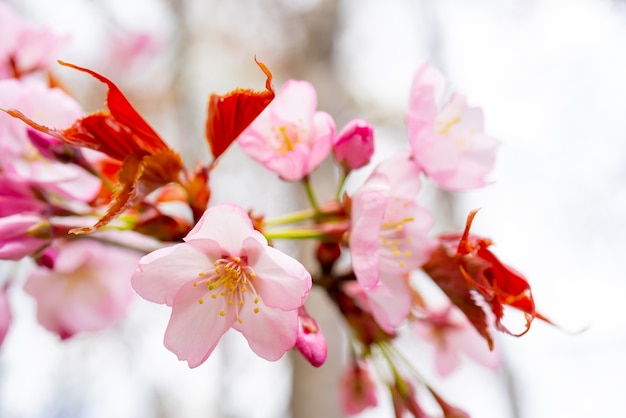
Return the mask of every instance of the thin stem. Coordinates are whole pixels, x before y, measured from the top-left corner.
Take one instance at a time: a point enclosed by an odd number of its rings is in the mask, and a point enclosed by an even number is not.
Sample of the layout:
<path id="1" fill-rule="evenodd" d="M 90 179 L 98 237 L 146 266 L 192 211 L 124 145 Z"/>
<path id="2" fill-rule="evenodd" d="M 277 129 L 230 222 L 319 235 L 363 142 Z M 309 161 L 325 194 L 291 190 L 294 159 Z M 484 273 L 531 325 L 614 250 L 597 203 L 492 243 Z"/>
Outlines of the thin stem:
<path id="1" fill-rule="evenodd" d="M 315 218 L 316 213 L 314 210 L 310 209 L 300 211 L 291 213 L 278 217 L 263 221 L 263 225 L 266 227 L 277 226 L 293 223 L 296 223 Z"/>
<path id="2" fill-rule="evenodd" d="M 350 171 L 344 170 L 342 174 L 341 180 L 340 180 L 336 194 L 336 199 L 337 201 L 341 201 L 341 195 L 348 177 Z"/>
<path id="3" fill-rule="evenodd" d="M 307 194 L 307 196 L 316 214 L 320 213 L 319 205 L 316 198 L 310 182 L 309 176 L 307 174 L 302 180 L 303 183 Z"/>
<path id="4" fill-rule="evenodd" d="M 309 229 L 293 229 L 291 230 L 287 230 L 271 232 L 264 232 L 264 236 L 269 240 L 278 239 L 318 239 L 318 240 L 323 238 L 323 234 L 317 230 Z"/>

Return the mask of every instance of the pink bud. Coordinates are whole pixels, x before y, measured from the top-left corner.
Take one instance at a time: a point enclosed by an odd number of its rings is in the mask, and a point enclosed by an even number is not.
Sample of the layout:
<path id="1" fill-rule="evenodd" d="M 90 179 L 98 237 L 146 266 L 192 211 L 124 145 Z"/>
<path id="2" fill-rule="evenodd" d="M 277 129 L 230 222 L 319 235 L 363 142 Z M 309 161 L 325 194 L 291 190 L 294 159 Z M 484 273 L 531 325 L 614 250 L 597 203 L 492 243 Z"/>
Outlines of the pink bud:
<path id="1" fill-rule="evenodd" d="M 327 346 L 326 341 L 320 329 L 315 320 L 311 317 L 303 306 L 298 309 L 299 325 L 297 340 L 295 346 L 304 357 L 315 367 L 319 367 L 326 361 L 327 355 Z"/>
<path id="2" fill-rule="evenodd" d="M 369 162 L 374 152 L 374 137 L 373 128 L 369 122 L 361 119 L 352 119 L 335 138 L 333 151 L 336 161 L 348 170 L 361 168 Z"/>

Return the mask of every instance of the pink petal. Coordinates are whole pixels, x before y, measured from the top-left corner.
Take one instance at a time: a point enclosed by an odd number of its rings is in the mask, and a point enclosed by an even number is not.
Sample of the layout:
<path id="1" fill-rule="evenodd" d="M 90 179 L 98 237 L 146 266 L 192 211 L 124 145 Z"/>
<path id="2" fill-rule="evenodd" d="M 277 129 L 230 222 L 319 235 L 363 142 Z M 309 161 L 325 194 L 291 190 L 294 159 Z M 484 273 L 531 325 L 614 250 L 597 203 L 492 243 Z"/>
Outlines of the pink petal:
<path id="1" fill-rule="evenodd" d="M 208 297 L 204 303 L 199 303 L 199 298 L 205 298 L 208 289 L 204 286 L 193 287 L 192 283 L 187 283 L 177 292 L 172 308 L 172 314 L 165 334 L 164 343 L 167 348 L 178 356 L 178 360 L 183 360 L 188 362 L 189 367 L 193 368 L 198 366 L 206 360 L 215 348 L 223 334 L 230 328 L 235 320 L 235 312 L 226 308 L 225 298 L 209 299 Z M 225 316 L 219 315 L 220 311 L 225 311 Z"/>
<path id="2" fill-rule="evenodd" d="M 303 305 L 312 284 L 312 280 L 308 271 L 295 259 L 271 247 L 264 246 L 252 238 L 247 238 L 244 242 L 245 253 L 249 258 L 249 263 L 257 276 L 252 283 L 266 306 L 283 310 L 293 310 Z"/>
<path id="3" fill-rule="evenodd" d="M 194 240 L 193 242 L 177 244 L 173 246 L 157 250 L 145 256 L 140 260 L 138 269 L 133 275 L 131 279 L 132 286 L 141 297 L 156 303 L 164 303 L 171 307 L 175 301 L 175 297 L 179 289 L 185 284 L 199 280 L 199 273 L 214 268 L 213 264 L 221 255 L 222 250 L 219 244 L 212 240 Z"/>
<path id="4" fill-rule="evenodd" d="M 387 207 L 387 198 L 388 186 L 382 182 L 375 184 L 370 183 L 368 188 L 363 188 L 355 194 L 352 203 L 352 224 L 349 239 L 350 252 L 354 271 L 359 282 L 364 288 L 369 289 L 375 287 L 379 280 L 379 253 L 381 245 L 379 235 L 381 226 L 383 222 L 383 217 Z"/>
<path id="5" fill-rule="evenodd" d="M 381 328 L 387 332 L 391 332 L 402 323 L 409 313 L 411 302 L 410 290 L 404 277 L 398 276 L 396 277 L 386 277 L 374 288 L 370 290 L 366 290 L 368 301 L 372 314 Z"/>
<path id="6" fill-rule="evenodd" d="M 211 239 L 219 243 L 220 247 L 228 254 L 221 254 L 235 256 L 240 255 L 243 236 L 251 236 L 262 243 L 268 243 L 262 234 L 253 229 L 251 220 L 246 212 L 237 205 L 227 203 L 211 207 L 207 209 L 198 222 L 183 240 L 188 242 L 197 239 Z"/>
<path id="7" fill-rule="evenodd" d="M 233 327 L 242 333 L 247 340 L 250 347 L 257 355 L 269 361 L 275 361 L 281 358 L 285 352 L 293 348 L 295 345 L 297 338 L 299 324 L 297 310 L 285 311 L 265 306 L 262 299 L 257 303 L 259 310 L 257 314 L 251 309 L 243 309 L 240 313 L 242 323 L 234 322 Z"/>

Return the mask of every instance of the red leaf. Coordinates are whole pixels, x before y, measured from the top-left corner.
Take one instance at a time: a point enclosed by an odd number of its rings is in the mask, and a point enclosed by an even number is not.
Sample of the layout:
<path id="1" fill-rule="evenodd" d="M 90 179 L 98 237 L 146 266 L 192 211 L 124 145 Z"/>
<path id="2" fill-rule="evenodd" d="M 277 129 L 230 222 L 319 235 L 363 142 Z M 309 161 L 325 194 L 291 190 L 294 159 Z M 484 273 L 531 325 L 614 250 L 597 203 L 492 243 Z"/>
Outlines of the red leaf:
<path id="1" fill-rule="evenodd" d="M 254 91 L 250 89 L 236 89 L 224 95 L 211 94 L 208 103 L 208 114 L 206 123 L 205 134 L 213 156 L 216 160 L 266 107 L 273 99 L 275 94 L 271 84 L 272 74 L 266 66 L 255 58 L 255 62 L 267 76 L 265 91 Z"/>
<path id="2" fill-rule="evenodd" d="M 477 303 L 471 298 L 470 289 L 479 293 L 490 307 L 495 317 L 495 325 L 497 329 L 511 335 L 520 336 L 526 333 L 535 317 L 551 324 L 547 318 L 536 312 L 530 286 L 524 277 L 511 268 L 502 263 L 488 248 L 492 243 L 489 239 L 469 234 L 471 225 L 477 210 L 469 213 L 464 234 L 447 234 L 440 236 L 440 247 L 434 251 L 430 259 L 423 268 L 446 294 L 465 314 L 473 325 L 492 348 L 492 340 L 489 335 L 484 314 L 479 314 Z M 526 321 L 525 328 L 519 333 L 512 333 L 502 322 L 505 306 L 515 308 L 524 314 Z"/>
<path id="3" fill-rule="evenodd" d="M 117 216 L 157 188 L 171 182 L 177 182 L 183 166 L 180 156 L 169 147 L 137 112 L 115 84 L 105 77 L 91 70 L 71 64 L 58 61 L 63 65 L 89 74 L 107 85 L 106 109 L 86 116 L 74 122 L 69 128 L 59 129 L 41 125 L 14 109 L 6 110 L 7 113 L 21 120 L 36 130 L 51 135 L 69 145 L 97 150 L 120 162 L 117 174 L 117 187 L 102 218 L 92 227 L 72 230 L 73 233 L 85 233 L 94 231 L 106 225 Z M 108 172 L 103 178 L 110 178 L 112 173 Z"/>

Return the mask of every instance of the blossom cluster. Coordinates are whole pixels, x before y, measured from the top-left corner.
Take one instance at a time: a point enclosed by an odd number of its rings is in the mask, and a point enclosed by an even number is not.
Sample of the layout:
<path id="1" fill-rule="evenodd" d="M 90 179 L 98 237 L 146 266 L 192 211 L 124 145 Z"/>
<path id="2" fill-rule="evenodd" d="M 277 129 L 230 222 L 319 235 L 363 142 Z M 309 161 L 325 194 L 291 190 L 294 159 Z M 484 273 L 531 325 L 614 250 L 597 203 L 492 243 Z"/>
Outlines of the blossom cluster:
<path id="1" fill-rule="evenodd" d="M 490 248 L 491 240 L 470 232 L 476 210 L 470 213 L 464 230 L 437 236 L 431 232 L 437 216 L 421 204 L 419 196 L 425 178 L 446 191 L 467 191 L 488 185 L 499 142 L 484 132 L 482 110 L 468 105 L 463 95 L 445 92 L 449 89 L 441 72 L 427 62 L 416 72 L 407 109 L 406 147 L 373 167 L 369 176 L 353 193 L 345 190 L 346 179 L 357 170 L 368 167 L 375 152 L 375 128 L 367 120 L 354 119 L 338 130 L 332 115 L 318 109 L 315 86 L 304 80 L 288 80 L 276 91 L 269 68 L 257 61 L 267 79 L 265 90 L 236 89 L 228 93 L 209 95 L 205 135 L 213 160 L 191 168 L 141 116 L 112 81 L 93 70 L 60 61 L 63 66 L 89 75 L 107 86 L 106 109 L 89 114 L 52 77 L 52 59 L 66 39 L 25 23 L 0 3 L 0 171 L 0 260 L 31 260 L 33 266 L 22 288 L 36 300 L 38 322 L 61 338 L 104 329 L 124 317 L 133 291 L 148 301 L 172 308 L 164 339 L 165 347 L 191 367 L 200 366 L 213 352 L 223 335 L 233 328 L 242 334 L 255 354 L 273 362 L 294 348 L 316 368 L 325 362 L 328 350 L 321 328 L 304 307 L 312 286 L 321 287 L 340 312 L 351 340 L 349 357 L 338 389 L 347 415 L 377 405 L 377 382 L 387 388 L 397 416 L 429 417 L 422 398 L 429 395 L 445 418 L 468 415 L 449 403 L 407 363 L 394 341 L 401 332 L 434 345 L 433 365 L 442 376 L 453 372 L 463 352 L 481 365 L 496 368 L 499 362 L 493 339 L 494 330 L 518 336 L 527 332 L 534 318 L 551 322 L 536 311 L 529 284 L 522 275 L 499 260 Z M 308 195 L 309 207 L 270 220 L 235 202 L 211 204 L 211 175 L 224 152 L 236 143 L 250 158 L 286 182 L 299 182 Z M 336 199 L 319 203 L 309 175 L 327 159 L 333 159 L 337 182 Z M 302 238 L 315 241 L 318 266 L 310 267 L 274 247 L 275 241 Z M 0 289 L 0 343 L 11 326 L 10 294 L 19 283 L 9 278 Z M 448 299 L 446 306 L 436 305 L 415 285 L 417 278 L 431 280 Z M 525 319 L 521 331 L 511 331 L 503 322 L 505 308 L 520 311 Z M 188 207 L 189 217 L 165 209 L 173 201 Z"/>

